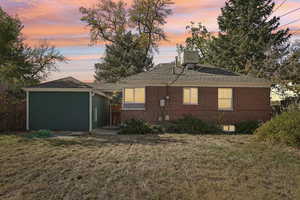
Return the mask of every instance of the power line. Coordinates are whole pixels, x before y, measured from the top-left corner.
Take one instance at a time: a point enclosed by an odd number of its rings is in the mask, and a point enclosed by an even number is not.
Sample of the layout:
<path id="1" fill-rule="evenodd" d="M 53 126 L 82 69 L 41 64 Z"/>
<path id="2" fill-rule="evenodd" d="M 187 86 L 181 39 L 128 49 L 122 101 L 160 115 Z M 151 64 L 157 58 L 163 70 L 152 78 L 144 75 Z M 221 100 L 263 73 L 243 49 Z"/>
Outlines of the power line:
<path id="1" fill-rule="evenodd" d="M 278 29 L 284 26 L 286 26 L 297 22 L 300 21 L 300 18 L 297 19 L 292 21 L 286 24 L 282 25 L 277 28 Z"/>
<path id="2" fill-rule="evenodd" d="M 282 27 L 295 23 L 299 21 L 300 21 L 300 18 L 297 19 L 292 21 L 286 24 L 280 26 L 275 30 L 277 30 Z M 300 10 L 300 8 L 295 8 L 297 9 L 294 9 L 280 16 L 280 18 L 288 15 L 296 11 Z M 241 40 L 246 38 L 246 34 L 244 38 L 243 36 L 239 41 L 241 41 Z M 283 2 L 281 3 L 283 4 L 285 2 L 287 2 L 285 1 Z"/>
<path id="3" fill-rule="evenodd" d="M 273 14 L 275 12 L 284 5 L 287 1 L 288 0 L 283 0 L 279 6 L 273 10 Z"/>
<path id="4" fill-rule="evenodd" d="M 285 13 L 284 14 L 280 16 L 280 18 L 288 15 L 298 10 L 300 10 L 300 8 L 295 8 L 297 9 L 294 9 Z M 272 11 L 273 14 L 281 7 L 289 0 L 283 0 L 279 6 Z M 297 21 L 295 20 L 293 21 L 288 24 L 283 25 L 278 27 L 277 29 L 279 29 L 279 28 L 290 24 L 293 23 L 297 22 L 298 20 Z M 242 39 L 246 38 L 246 34 L 245 37 L 240 38 Z"/>
<path id="5" fill-rule="evenodd" d="M 286 13 L 278 17 L 280 17 L 280 18 L 288 15 L 299 10 L 300 10 L 300 8 L 295 8 L 297 9 L 294 9 L 290 11 L 289 11 Z"/>

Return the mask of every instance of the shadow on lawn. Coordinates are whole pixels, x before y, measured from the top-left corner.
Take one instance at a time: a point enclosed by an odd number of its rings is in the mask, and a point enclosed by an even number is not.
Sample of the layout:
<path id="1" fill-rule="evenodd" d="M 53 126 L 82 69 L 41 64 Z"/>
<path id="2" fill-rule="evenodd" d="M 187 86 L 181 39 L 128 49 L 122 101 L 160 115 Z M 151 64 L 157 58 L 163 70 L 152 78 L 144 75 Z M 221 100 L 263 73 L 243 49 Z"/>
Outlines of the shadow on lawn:
<path id="1" fill-rule="evenodd" d="M 108 145 L 132 145 L 136 144 L 145 145 L 157 145 L 174 143 L 181 144 L 186 144 L 186 141 L 183 139 L 176 139 L 169 137 L 163 137 L 159 135 L 130 135 L 126 136 L 122 135 L 111 136 L 103 135 L 104 136 L 89 137 L 67 138 L 53 138 L 45 140 L 48 143 L 54 146 L 71 146 L 75 145 L 87 147 L 102 147 Z"/>

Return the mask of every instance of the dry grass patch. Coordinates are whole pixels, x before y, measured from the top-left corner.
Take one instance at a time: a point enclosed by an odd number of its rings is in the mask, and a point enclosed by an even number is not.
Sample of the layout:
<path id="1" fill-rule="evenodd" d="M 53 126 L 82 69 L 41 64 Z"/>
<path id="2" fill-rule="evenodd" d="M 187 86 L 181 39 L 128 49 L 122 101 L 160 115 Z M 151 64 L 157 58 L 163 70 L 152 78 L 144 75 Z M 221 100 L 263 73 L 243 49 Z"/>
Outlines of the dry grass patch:
<path id="1" fill-rule="evenodd" d="M 0 140 L 0 199 L 70 199 L 74 200 L 93 199 L 164 199 L 293 199 L 300 199 L 300 156 L 297 150 L 279 146 L 267 146 L 261 143 L 252 142 L 252 136 L 217 135 L 213 136 L 173 135 L 117 136 L 85 137 L 75 138 L 27 139 L 23 137 L 12 135 L 1 135 Z"/>

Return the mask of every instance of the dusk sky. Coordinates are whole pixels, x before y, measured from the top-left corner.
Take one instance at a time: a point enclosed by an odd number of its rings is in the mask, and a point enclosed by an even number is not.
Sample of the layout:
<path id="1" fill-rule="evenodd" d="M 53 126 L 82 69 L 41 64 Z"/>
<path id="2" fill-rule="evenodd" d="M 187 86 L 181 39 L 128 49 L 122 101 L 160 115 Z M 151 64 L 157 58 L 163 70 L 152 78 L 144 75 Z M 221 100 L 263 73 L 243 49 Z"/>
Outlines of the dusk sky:
<path id="1" fill-rule="evenodd" d="M 69 59 L 68 63 L 62 63 L 58 64 L 59 72 L 52 73 L 49 79 L 55 79 L 67 76 L 72 76 L 83 81 L 93 81 L 94 63 L 99 62 L 104 52 L 103 43 L 96 46 L 89 46 L 89 31 L 85 24 L 80 21 L 81 15 L 78 10 L 80 6 L 90 7 L 98 0 L 0 0 L 0 6 L 11 15 L 18 15 L 25 26 L 23 32 L 27 43 L 33 46 L 37 44 L 41 39 L 47 39 L 49 43 L 54 45 Z M 201 22 L 211 31 L 218 32 L 217 17 L 220 13 L 220 8 L 224 6 L 224 0 L 174 0 L 173 15 L 168 18 L 168 22 L 164 28 L 168 35 L 169 42 L 161 42 L 159 53 L 155 55 L 155 63 L 166 62 L 173 61 L 176 54 L 176 43 L 183 43 L 187 35 L 185 28 L 190 21 Z M 298 20 L 298 22 L 287 25 L 294 33 L 293 39 L 300 38 L 300 10 L 281 18 L 282 25 Z M 288 0 L 273 14 L 280 16 L 292 10 L 300 7 L 300 0 Z M 285 0 L 276 0 L 277 6 Z M 129 6 L 133 0 L 126 0 Z"/>

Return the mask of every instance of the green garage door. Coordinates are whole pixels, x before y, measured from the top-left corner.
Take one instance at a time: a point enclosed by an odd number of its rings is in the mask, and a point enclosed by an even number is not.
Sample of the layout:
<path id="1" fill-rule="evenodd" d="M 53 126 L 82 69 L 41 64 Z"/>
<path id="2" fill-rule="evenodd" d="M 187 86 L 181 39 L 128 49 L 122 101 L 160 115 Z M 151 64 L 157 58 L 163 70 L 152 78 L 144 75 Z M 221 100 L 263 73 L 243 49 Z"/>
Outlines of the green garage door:
<path id="1" fill-rule="evenodd" d="M 46 129 L 53 130 L 82 131 L 89 131 L 89 92 L 34 92 L 30 91 L 29 94 L 29 128 L 32 130 Z"/>

